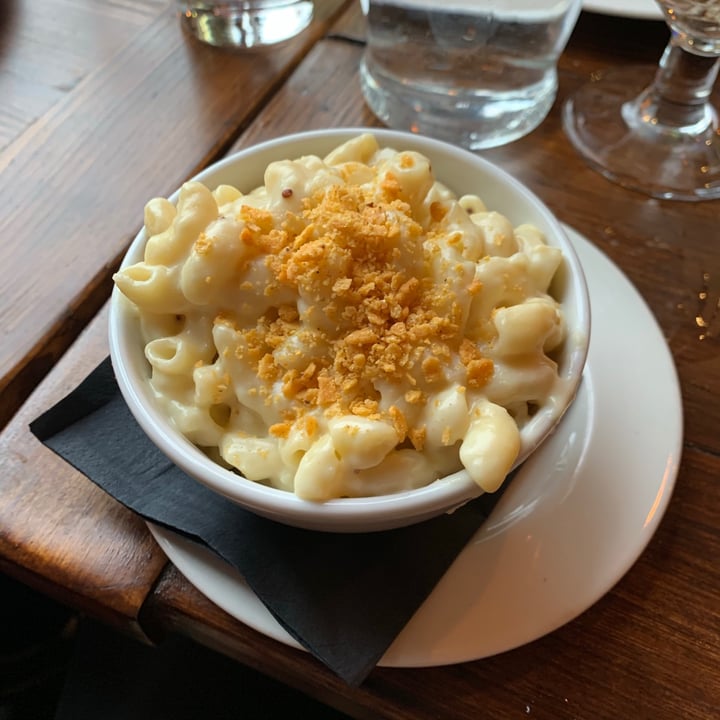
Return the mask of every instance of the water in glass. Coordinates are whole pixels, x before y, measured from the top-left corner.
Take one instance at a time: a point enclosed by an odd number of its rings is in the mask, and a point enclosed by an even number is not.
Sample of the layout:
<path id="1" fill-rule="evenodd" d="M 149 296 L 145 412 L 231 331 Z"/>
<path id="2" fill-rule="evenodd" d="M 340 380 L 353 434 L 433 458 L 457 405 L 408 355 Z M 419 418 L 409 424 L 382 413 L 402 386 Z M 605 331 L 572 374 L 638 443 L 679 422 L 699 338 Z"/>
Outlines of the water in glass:
<path id="1" fill-rule="evenodd" d="M 476 149 L 502 144 L 528 133 L 545 118 L 554 100 L 557 87 L 556 63 L 577 18 L 579 3 L 574 0 L 454 0 L 449 3 L 438 3 L 433 0 L 366 0 L 368 41 L 360 72 L 364 95 L 371 109 L 388 125 L 446 139 Z"/>

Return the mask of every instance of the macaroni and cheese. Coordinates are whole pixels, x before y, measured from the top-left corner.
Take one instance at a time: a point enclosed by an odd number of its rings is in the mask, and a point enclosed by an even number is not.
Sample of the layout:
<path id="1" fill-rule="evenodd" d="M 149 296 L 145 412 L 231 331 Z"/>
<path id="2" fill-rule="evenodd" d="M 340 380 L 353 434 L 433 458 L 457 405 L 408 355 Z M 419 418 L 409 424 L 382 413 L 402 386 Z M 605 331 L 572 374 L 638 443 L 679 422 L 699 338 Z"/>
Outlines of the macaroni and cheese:
<path id="1" fill-rule="evenodd" d="M 517 458 L 521 428 L 560 382 L 552 355 L 566 337 L 562 308 L 548 290 L 562 258 L 561 250 L 547 245 L 540 231 L 529 225 L 512 226 L 507 218 L 485 207 L 477 195 L 457 196 L 434 178 L 429 161 L 420 153 L 379 147 L 373 135 L 365 134 L 344 143 L 323 159 L 312 156 L 270 163 L 262 186 L 247 194 L 225 184 L 212 191 L 196 181 L 184 184 L 176 206 L 164 199 L 152 199 L 145 208 L 146 244 L 143 261 L 123 268 L 113 279 L 139 316 L 154 396 L 182 434 L 217 460 L 247 477 L 313 500 L 386 494 L 423 486 L 463 467 L 484 491 L 496 491 Z"/>

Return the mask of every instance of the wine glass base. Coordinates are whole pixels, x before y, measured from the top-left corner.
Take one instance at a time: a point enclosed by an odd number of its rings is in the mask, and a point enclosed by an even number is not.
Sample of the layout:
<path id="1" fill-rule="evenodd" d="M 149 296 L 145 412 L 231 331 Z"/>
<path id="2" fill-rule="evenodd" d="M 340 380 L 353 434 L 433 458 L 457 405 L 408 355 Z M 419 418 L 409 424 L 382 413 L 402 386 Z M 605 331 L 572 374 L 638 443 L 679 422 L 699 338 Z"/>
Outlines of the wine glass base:
<path id="1" fill-rule="evenodd" d="M 662 199 L 696 201 L 720 198 L 720 133 L 715 112 L 709 109 L 707 127 L 678 128 L 673 130 L 659 125 L 651 113 L 634 115 L 632 105 L 651 83 L 657 68 L 639 67 L 609 73 L 583 87 L 563 107 L 563 126 L 571 142 L 592 167 L 610 180 L 628 188 Z M 632 115 L 635 119 L 627 122 Z"/>

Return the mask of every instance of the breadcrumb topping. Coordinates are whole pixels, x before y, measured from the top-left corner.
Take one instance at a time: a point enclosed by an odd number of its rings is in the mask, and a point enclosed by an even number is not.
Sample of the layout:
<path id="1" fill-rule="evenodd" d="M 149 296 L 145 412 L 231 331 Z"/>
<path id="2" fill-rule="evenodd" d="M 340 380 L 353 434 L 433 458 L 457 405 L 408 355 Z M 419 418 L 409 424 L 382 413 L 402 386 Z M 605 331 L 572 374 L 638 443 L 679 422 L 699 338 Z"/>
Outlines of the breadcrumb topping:
<path id="1" fill-rule="evenodd" d="M 235 353 L 251 364 L 260 379 L 269 385 L 279 384 L 285 397 L 295 401 L 295 416 L 270 427 L 272 435 L 286 437 L 292 423 L 312 408 L 322 408 L 327 416 L 349 414 L 391 422 L 401 442 L 407 438 L 417 448 L 424 446 L 425 428 L 411 428 L 401 409 L 394 405 L 381 412 L 378 386 L 395 385 L 408 405 L 425 405 L 428 390 L 446 380 L 446 369 L 454 356 L 465 367 L 467 387 L 480 388 L 492 378 L 493 364 L 470 339 L 463 337 L 460 305 L 447 285 L 432 282 L 428 268 L 438 250 L 439 227 L 448 210 L 440 201 L 430 204 L 428 231 L 412 215 L 411 206 L 402 199 L 399 182 L 390 172 L 373 186 L 331 185 L 304 199 L 301 213 L 288 212 L 278 228 L 271 213 L 243 205 L 238 216 L 246 223 L 240 238 L 262 256 L 272 279 L 265 292 L 271 294 L 282 286 L 292 287 L 303 301 L 296 306 L 283 303 L 264 314 L 253 328 L 238 328 L 244 338 Z M 465 290 L 474 295 L 482 288 L 474 281 Z M 226 315 L 215 321 L 232 322 Z"/>

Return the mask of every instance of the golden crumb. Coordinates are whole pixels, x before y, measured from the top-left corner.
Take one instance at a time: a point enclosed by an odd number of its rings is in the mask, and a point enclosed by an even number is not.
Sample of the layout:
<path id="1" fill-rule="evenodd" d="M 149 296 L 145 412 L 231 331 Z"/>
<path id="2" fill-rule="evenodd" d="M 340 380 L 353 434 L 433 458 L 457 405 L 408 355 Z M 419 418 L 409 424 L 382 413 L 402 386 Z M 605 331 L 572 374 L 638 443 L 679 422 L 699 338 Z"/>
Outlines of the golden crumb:
<path id="1" fill-rule="evenodd" d="M 200 233 L 195 241 L 193 246 L 193 250 L 196 254 L 201 255 L 207 255 L 212 248 L 212 240 L 208 238 L 204 231 Z"/>
<path id="2" fill-rule="evenodd" d="M 245 221 L 247 227 L 253 232 L 269 233 L 274 227 L 274 221 L 272 213 L 266 210 L 252 207 L 244 204 L 240 209 L 239 218 Z"/>
<path id="3" fill-rule="evenodd" d="M 481 291 L 482 287 L 482 283 L 477 280 L 473 280 L 468 288 L 468 292 L 471 296 L 475 296 Z"/>
<path id="4" fill-rule="evenodd" d="M 437 357 L 431 356 L 425 359 L 422 363 L 422 371 L 427 382 L 432 383 L 438 382 L 444 379 L 444 377 L 441 364 Z"/>
<path id="5" fill-rule="evenodd" d="M 418 428 L 410 428 L 408 431 L 408 436 L 415 450 L 420 451 L 424 449 L 427 431 L 425 426 Z"/>
<path id="6" fill-rule="evenodd" d="M 377 342 L 378 337 L 375 331 L 371 327 L 366 327 L 350 332 L 345 338 L 345 343 L 351 346 L 368 345 Z"/>
<path id="7" fill-rule="evenodd" d="M 430 215 L 434 221 L 439 222 L 445 217 L 448 211 L 447 207 L 441 202 L 435 201 L 430 204 Z"/>
<path id="8" fill-rule="evenodd" d="M 350 406 L 350 412 L 355 415 L 376 419 L 380 417 L 378 411 L 378 402 L 375 400 L 367 398 L 353 401 Z"/>
<path id="9" fill-rule="evenodd" d="M 402 186 L 392 171 L 365 185 L 331 185 L 303 199 L 301 213 L 287 212 L 280 223 L 267 211 L 242 205 L 237 216 L 245 223 L 240 239 L 262 256 L 271 279 L 265 284 L 265 293 L 290 293 L 303 298 L 302 308 L 292 303 L 269 309 L 252 328 L 236 329 L 242 337 L 235 354 L 249 364 L 268 388 L 279 381 L 285 398 L 296 403 L 296 420 L 315 407 L 329 415 L 350 414 L 392 422 L 401 441 L 407 437 L 416 448 L 424 445 L 424 431 L 411 427 L 400 407 L 380 411 L 378 386 L 396 384 L 407 408 L 425 405 L 428 396 L 416 386 L 442 383 L 457 352 L 466 368 L 468 387 L 481 387 L 492 375 L 492 361 L 483 358 L 475 346 L 462 338 L 462 304 L 447 283 L 433 284 L 428 267 L 438 256 L 439 231 L 426 232 L 413 215 L 411 206 L 404 200 Z M 446 203 L 431 203 L 430 214 L 435 223 L 443 219 L 448 211 Z M 411 154 L 400 158 L 401 167 L 410 168 L 415 161 Z M 466 289 L 472 295 L 481 290 L 477 282 Z M 447 273 L 461 272 L 452 263 Z M 232 325 L 232 317 L 222 320 Z"/>
<path id="10" fill-rule="evenodd" d="M 310 415 L 308 415 L 303 418 L 303 426 L 305 431 L 309 437 L 313 437 L 317 433 L 319 428 L 318 423 L 316 418 Z"/>
<path id="11" fill-rule="evenodd" d="M 407 391 L 404 396 L 406 402 L 411 405 L 425 403 L 425 396 L 423 392 L 417 389 L 413 389 Z"/>
<path id="12" fill-rule="evenodd" d="M 467 365 L 467 381 L 469 387 L 477 389 L 486 385 L 492 378 L 494 370 L 494 366 L 492 361 L 486 358 L 481 358 L 472 360 Z"/>
<path id="13" fill-rule="evenodd" d="M 288 323 L 292 323 L 297 322 L 299 318 L 299 314 L 296 307 L 292 305 L 281 305 L 278 309 L 278 316 L 281 321 Z"/>
<path id="14" fill-rule="evenodd" d="M 269 427 L 269 433 L 274 436 L 280 438 L 288 438 L 292 426 L 290 422 L 282 422 L 280 423 L 275 423 Z"/>
<path id="15" fill-rule="evenodd" d="M 339 399 L 339 395 L 335 380 L 327 375 L 320 375 L 318 378 L 318 392 L 317 403 L 322 406 L 330 405 L 334 403 Z"/>
<path id="16" fill-rule="evenodd" d="M 278 373 L 278 369 L 274 362 L 274 359 L 271 353 L 265 353 L 259 361 L 257 371 L 258 377 L 266 381 L 274 381 L 276 378 Z"/>
<path id="17" fill-rule="evenodd" d="M 347 292 L 351 289 L 352 285 L 352 278 L 340 278 L 333 284 L 333 292 L 337 294 L 342 294 Z"/>
<path id="18" fill-rule="evenodd" d="M 409 428 L 407 420 L 403 412 L 393 404 L 388 411 L 389 416 L 393 423 L 396 432 L 398 436 L 398 441 L 402 442 L 407 436 Z"/>

